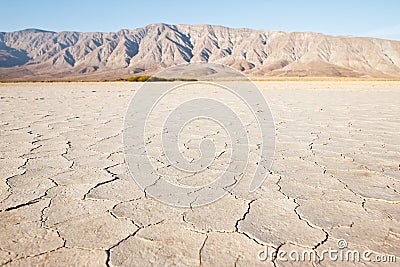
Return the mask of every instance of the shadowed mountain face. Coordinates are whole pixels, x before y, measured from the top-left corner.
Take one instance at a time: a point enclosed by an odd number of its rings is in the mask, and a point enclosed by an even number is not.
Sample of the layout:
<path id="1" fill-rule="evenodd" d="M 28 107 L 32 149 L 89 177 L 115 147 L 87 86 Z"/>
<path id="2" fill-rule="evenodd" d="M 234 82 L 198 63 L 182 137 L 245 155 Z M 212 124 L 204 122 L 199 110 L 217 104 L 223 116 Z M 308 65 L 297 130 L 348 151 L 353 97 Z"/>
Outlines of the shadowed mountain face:
<path id="1" fill-rule="evenodd" d="M 32 29 L 14 32 L 0 33 L 0 80 L 46 80 L 67 79 L 72 80 L 115 79 L 140 73 L 147 74 L 177 64 L 192 62 L 210 62 L 221 63 L 241 71 L 250 76 L 260 77 L 273 76 L 308 76 L 400 78 L 400 42 L 380 39 L 351 37 L 337 37 L 314 33 L 289 33 L 273 31 L 242 29 L 234 29 L 220 26 L 202 25 L 180 25 L 152 24 L 145 27 L 132 30 L 122 30 L 115 33 L 94 32 L 90 33 L 70 32 L 51 32 Z"/>

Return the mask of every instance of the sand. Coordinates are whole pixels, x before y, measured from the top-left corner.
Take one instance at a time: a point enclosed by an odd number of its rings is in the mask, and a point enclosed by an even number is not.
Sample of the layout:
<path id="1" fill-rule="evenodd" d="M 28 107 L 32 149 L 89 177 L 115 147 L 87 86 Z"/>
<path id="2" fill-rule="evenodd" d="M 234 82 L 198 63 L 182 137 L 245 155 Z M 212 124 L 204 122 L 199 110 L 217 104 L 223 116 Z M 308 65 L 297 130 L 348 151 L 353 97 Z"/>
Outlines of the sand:
<path id="1" fill-rule="evenodd" d="M 276 266 L 298 265 L 298 263 L 277 258 L 261 261 L 258 257 L 261 250 L 284 252 L 310 250 L 321 256 L 324 249 L 338 249 L 338 240 L 345 240 L 347 249 L 372 252 L 372 257 L 379 255 L 400 255 L 400 103 L 400 82 L 257 82 L 270 106 L 276 125 L 276 151 L 271 172 L 259 190 L 249 195 L 240 187 L 214 203 L 196 208 L 179 208 L 166 205 L 145 194 L 132 179 L 124 159 L 122 140 L 123 121 L 129 102 L 139 83 L 44 83 L 0 84 L 0 264 L 21 266 L 40 265 L 136 266 L 159 265 L 212 266 L 219 265 L 258 266 Z M 343 262 L 326 259 L 316 266 L 343 266 Z M 304 266 L 313 266 L 311 262 L 305 261 Z"/>

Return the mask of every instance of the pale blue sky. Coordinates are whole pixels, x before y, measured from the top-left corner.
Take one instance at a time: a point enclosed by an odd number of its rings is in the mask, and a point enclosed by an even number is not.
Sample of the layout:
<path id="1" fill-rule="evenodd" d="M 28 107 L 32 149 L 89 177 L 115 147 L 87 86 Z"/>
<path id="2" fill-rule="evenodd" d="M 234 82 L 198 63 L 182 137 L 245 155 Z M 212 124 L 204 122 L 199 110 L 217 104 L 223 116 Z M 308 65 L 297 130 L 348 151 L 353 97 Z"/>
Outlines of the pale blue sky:
<path id="1" fill-rule="evenodd" d="M 276 1 L 254 1 L 250 0 L 234 1 L 203 0 L 197 1 L 149 1 L 119 0 L 107 1 L 77 0 L 63 1 L 37 0 L 33 1 L 11 0 L 0 0 L 0 31 L 13 31 L 28 28 L 36 28 L 57 31 L 67 30 L 82 31 L 116 31 L 123 28 L 132 29 L 144 26 L 151 23 L 162 22 L 174 24 L 214 24 L 235 27 L 289 31 L 310 31 L 336 35 L 357 35 L 400 40 L 400 1 L 396 0 L 344 0 L 334 0 L 326 1 L 322 0 Z"/>

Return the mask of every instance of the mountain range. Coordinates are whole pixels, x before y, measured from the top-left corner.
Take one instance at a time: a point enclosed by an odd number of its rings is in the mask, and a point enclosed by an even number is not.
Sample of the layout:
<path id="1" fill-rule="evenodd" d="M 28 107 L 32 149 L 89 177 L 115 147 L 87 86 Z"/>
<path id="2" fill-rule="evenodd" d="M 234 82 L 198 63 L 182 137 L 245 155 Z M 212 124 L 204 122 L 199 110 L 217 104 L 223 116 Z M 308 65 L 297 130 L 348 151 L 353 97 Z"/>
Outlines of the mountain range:
<path id="1" fill-rule="evenodd" d="M 236 69 L 251 77 L 346 77 L 369 78 L 400 78 L 400 41 L 387 40 L 372 38 L 345 36 L 331 36 L 318 33 L 304 32 L 288 32 L 234 28 L 211 25 L 171 25 L 159 23 L 131 30 L 121 30 L 117 32 L 74 32 L 70 31 L 54 32 L 35 29 L 29 29 L 12 32 L 0 32 L 0 81 L 63 80 L 92 80 L 115 79 L 139 75 L 147 75 L 167 67 L 188 62 L 210 62 L 224 64 Z"/>

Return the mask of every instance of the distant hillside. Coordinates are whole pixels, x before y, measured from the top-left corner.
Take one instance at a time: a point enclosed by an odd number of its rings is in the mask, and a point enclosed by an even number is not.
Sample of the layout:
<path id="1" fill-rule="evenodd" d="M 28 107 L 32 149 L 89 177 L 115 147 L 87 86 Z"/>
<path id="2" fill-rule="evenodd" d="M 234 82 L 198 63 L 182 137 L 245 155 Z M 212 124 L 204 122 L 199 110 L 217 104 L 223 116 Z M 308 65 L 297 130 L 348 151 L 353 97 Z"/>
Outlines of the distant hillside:
<path id="1" fill-rule="evenodd" d="M 128 77 L 136 74 L 145 75 L 166 67 L 180 63 L 201 61 L 223 63 L 241 71 L 250 76 L 260 77 L 271 76 L 295 77 L 300 76 L 392 78 L 400 78 L 400 42 L 370 38 L 332 36 L 316 33 L 290 33 L 274 31 L 229 28 L 220 26 L 204 25 L 180 25 L 152 24 L 145 27 L 132 30 L 123 30 L 113 33 L 94 32 L 90 33 L 72 32 L 53 32 L 31 29 L 13 32 L 0 32 L 0 80 L 50 80 L 65 79 L 72 80 L 113 79 Z"/>

